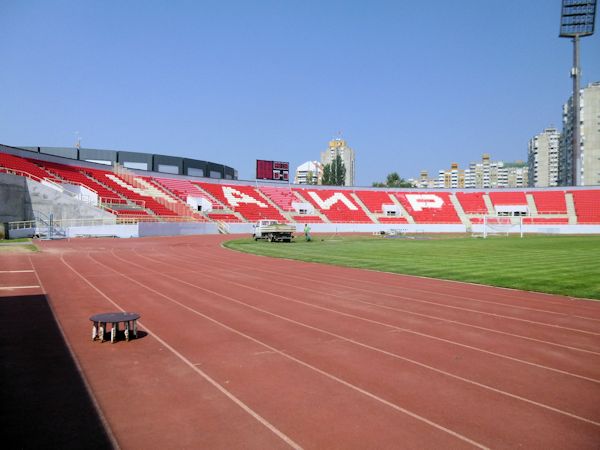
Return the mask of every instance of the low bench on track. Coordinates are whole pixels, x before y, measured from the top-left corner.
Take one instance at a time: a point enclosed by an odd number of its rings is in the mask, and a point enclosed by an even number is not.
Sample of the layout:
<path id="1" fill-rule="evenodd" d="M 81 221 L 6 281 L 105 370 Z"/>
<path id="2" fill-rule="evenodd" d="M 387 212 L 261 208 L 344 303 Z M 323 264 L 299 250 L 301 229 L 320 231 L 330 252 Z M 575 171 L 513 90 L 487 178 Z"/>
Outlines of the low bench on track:
<path id="1" fill-rule="evenodd" d="M 111 343 L 115 342 L 117 337 L 117 333 L 119 330 L 119 324 L 124 322 L 124 328 L 125 340 L 129 341 L 130 329 L 133 333 L 133 337 L 137 339 L 137 320 L 141 317 L 140 314 L 132 312 L 114 312 L 110 313 L 102 313 L 91 316 L 90 319 L 93 323 L 92 340 L 94 341 L 99 338 L 100 342 L 104 342 L 104 333 L 107 332 L 107 324 L 111 323 Z"/>

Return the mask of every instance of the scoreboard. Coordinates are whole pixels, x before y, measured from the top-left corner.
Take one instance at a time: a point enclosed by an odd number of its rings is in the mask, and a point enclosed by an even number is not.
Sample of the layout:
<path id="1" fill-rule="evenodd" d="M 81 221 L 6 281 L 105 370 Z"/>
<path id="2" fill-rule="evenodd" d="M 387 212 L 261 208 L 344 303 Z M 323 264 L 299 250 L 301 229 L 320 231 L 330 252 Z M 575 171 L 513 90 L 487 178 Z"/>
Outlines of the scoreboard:
<path id="1" fill-rule="evenodd" d="M 260 179 L 280 181 L 289 181 L 289 162 L 273 161 L 261 160 L 257 160 L 256 165 L 256 179 Z"/>

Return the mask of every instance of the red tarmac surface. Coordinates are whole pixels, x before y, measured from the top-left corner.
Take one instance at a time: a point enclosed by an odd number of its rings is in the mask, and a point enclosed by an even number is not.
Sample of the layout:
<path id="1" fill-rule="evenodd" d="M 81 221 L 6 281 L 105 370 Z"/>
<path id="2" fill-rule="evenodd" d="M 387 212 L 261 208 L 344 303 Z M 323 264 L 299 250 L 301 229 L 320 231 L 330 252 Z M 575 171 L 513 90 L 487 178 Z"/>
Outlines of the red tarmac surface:
<path id="1" fill-rule="evenodd" d="M 114 439 L 122 449 L 187 448 L 478 448 L 600 449 L 600 302 L 246 255 L 221 248 L 222 236 L 115 240 L 109 239 L 40 242 L 40 254 L 0 254 L 0 296 L 45 293 Z M 139 311 L 141 339 L 113 344 L 92 342 L 90 315 L 112 311 Z"/>

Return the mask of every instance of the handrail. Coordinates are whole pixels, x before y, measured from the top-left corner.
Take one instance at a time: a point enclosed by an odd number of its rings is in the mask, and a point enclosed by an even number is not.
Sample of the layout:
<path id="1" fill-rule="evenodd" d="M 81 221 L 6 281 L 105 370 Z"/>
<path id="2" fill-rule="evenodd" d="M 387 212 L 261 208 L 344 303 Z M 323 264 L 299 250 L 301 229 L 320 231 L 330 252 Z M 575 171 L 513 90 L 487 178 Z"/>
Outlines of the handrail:
<path id="1" fill-rule="evenodd" d="M 66 191 L 70 196 L 75 196 L 75 194 L 65 190 L 61 185 L 47 179 L 39 177 L 28 172 L 18 169 L 10 168 L 5 166 L 1 166 L 0 170 L 4 170 L 9 174 L 26 177 L 26 178 L 30 178 L 37 182 L 42 183 L 46 183 L 51 185 L 51 187 L 55 188 L 63 193 Z"/>
<path id="2" fill-rule="evenodd" d="M 129 205 L 130 202 L 141 208 L 146 209 L 146 203 L 144 200 L 132 199 L 109 198 L 107 197 L 98 197 L 99 204 L 105 204 L 103 203 L 114 205 Z"/>

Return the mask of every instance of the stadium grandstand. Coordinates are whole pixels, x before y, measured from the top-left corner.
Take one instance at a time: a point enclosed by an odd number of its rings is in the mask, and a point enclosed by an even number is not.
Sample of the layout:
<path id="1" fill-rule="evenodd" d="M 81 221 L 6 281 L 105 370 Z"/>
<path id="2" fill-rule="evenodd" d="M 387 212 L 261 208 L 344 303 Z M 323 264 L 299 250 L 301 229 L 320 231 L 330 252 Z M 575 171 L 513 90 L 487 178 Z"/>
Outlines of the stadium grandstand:
<path id="1" fill-rule="evenodd" d="M 311 223 L 314 232 L 381 232 L 392 229 L 408 232 L 478 232 L 493 223 L 517 225 L 521 233 L 600 233 L 600 187 L 531 189 L 457 190 L 358 188 L 323 186 L 299 186 L 237 180 L 237 170 L 221 164 L 168 156 L 106 150 L 0 146 L 0 218 L 11 237 L 50 234 L 54 237 L 104 235 L 124 237 L 135 236 L 222 233 L 250 233 L 256 220 L 266 219 L 295 224 L 299 232 L 305 223 Z"/>

